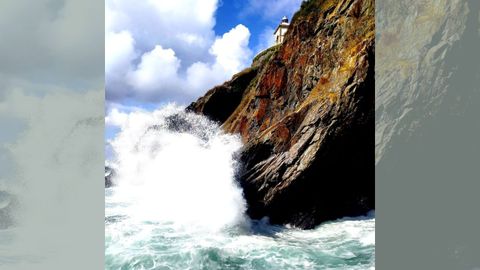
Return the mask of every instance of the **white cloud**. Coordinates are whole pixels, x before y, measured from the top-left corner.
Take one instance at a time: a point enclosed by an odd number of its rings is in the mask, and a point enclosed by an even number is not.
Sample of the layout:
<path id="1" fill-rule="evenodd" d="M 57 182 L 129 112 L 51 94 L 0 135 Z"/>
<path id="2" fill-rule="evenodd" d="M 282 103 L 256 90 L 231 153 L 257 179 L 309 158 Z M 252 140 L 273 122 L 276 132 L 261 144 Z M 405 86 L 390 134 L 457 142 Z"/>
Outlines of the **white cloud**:
<path id="1" fill-rule="evenodd" d="M 128 118 L 128 114 L 124 112 L 122 112 L 118 109 L 117 108 L 113 108 L 108 114 L 105 118 L 105 125 L 108 126 L 122 127 L 126 122 Z"/>
<path id="2" fill-rule="evenodd" d="M 105 37 L 105 51 L 109 53 L 105 53 L 105 80 L 107 85 L 116 89 L 115 96 L 121 96 L 127 93 L 126 89 L 123 85 L 124 76 L 130 71 L 131 67 L 130 68 L 131 63 L 136 57 L 134 50 L 134 41 L 131 35 L 128 31 L 124 31 L 116 33 L 107 33 Z"/>
<path id="3" fill-rule="evenodd" d="M 248 47 L 250 32 L 245 26 L 239 25 L 221 37 L 216 37 L 213 28 L 215 24 L 215 13 L 218 4 L 218 0 L 206 0 L 162 1 L 106 0 L 106 44 L 105 48 L 107 93 L 107 100 L 117 102 L 125 98 L 141 101 L 160 102 L 176 101 L 181 103 L 191 101 L 213 86 L 222 82 L 250 64 L 251 52 Z"/>
<path id="4" fill-rule="evenodd" d="M 141 60 L 137 67 L 137 69 L 129 73 L 127 77 L 129 84 L 136 89 L 138 93 L 152 95 L 156 91 L 160 89 L 164 91 L 170 91 L 179 86 L 178 81 L 178 72 L 181 61 L 175 56 L 175 52 L 171 49 L 164 49 L 158 44 L 152 51 L 144 53 L 141 58 Z"/>
<path id="5" fill-rule="evenodd" d="M 224 70 L 232 72 L 239 70 L 249 58 L 251 53 L 248 49 L 248 42 L 250 35 L 249 30 L 243 25 L 238 25 L 228 33 L 224 34 L 222 38 L 218 38 L 210 49 L 210 53 L 216 56 L 216 64 L 220 65 Z"/>
<path id="6" fill-rule="evenodd" d="M 110 76 L 114 74 L 128 71 L 130 62 L 135 58 L 134 49 L 134 41 L 131 35 L 128 31 L 123 31 L 118 33 L 107 33 L 105 39 L 105 49 L 108 53 L 105 57 L 105 69 L 106 73 Z"/>
<path id="7" fill-rule="evenodd" d="M 187 81 L 192 94 L 199 93 L 206 90 L 210 87 L 229 79 L 234 74 L 249 64 L 249 61 L 252 53 L 248 47 L 248 42 L 250 35 L 249 31 L 244 25 L 239 25 L 228 32 L 224 34 L 221 38 L 217 38 L 209 51 L 209 52 L 216 57 L 214 63 L 210 65 L 200 62 L 195 63 L 188 68 L 187 73 Z"/>

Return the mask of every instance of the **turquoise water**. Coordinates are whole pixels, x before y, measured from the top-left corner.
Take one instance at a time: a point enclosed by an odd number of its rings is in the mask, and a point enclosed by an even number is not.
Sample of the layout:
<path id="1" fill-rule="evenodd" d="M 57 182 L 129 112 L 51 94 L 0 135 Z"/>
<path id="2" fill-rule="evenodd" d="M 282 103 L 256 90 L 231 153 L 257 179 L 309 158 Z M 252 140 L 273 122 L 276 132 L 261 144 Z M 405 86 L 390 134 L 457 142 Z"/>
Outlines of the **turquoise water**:
<path id="1" fill-rule="evenodd" d="M 106 193 L 106 214 L 105 229 L 106 237 L 105 269 L 206 269 L 263 269 L 267 270 L 276 269 L 374 269 L 375 259 L 375 219 L 373 215 L 361 218 L 340 220 L 323 224 L 312 230 L 302 230 L 280 226 L 273 226 L 261 221 L 255 221 L 214 231 L 195 229 L 170 223 L 139 221 L 121 214 L 130 205 L 112 202 L 115 190 L 110 188 Z"/>
<path id="2" fill-rule="evenodd" d="M 242 148 L 242 141 L 237 135 L 225 134 L 217 124 L 202 116 L 184 112 L 183 108 L 171 105 L 152 112 L 135 112 L 123 115 L 124 122 L 118 135 L 110 144 L 116 158 L 108 163 L 116 171 L 113 180 L 116 186 L 105 190 L 105 269 L 215 270 L 252 269 L 260 270 L 301 269 L 373 269 L 375 260 L 375 216 L 329 222 L 309 231 L 294 228 L 269 225 L 267 221 L 251 221 L 245 216 L 246 202 L 234 176 L 238 168 L 237 154 Z"/>

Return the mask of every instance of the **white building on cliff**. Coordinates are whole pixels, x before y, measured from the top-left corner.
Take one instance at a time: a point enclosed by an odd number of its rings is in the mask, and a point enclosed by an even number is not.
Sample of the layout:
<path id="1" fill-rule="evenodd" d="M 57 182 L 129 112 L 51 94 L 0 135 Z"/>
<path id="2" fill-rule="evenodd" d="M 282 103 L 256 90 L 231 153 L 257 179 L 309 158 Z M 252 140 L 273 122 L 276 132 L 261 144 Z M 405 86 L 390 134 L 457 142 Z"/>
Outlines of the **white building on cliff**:
<path id="1" fill-rule="evenodd" d="M 277 45 L 283 42 L 284 40 L 285 35 L 287 32 L 289 25 L 289 21 L 287 17 L 285 15 L 282 19 L 281 23 L 279 24 L 274 33 L 275 39 L 275 45 Z"/>

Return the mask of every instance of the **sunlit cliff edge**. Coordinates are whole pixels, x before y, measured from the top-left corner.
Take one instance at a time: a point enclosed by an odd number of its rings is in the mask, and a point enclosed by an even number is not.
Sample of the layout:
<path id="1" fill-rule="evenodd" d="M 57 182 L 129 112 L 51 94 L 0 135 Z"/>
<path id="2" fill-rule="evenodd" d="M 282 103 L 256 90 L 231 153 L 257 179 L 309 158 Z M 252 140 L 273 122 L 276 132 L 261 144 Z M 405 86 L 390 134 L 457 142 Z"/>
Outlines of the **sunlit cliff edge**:
<path id="1" fill-rule="evenodd" d="M 374 104 L 375 4 L 373 0 L 305 1 L 300 10 L 294 15 L 283 43 L 264 51 L 254 59 L 252 66 L 233 76 L 231 80 L 210 90 L 187 108 L 222 123 L 224 131 L 240 134 L 245 145 L 241 155 L 242 167 L 238 174 L 238 180 L 243 188 L 248 207 L 248 214 L 253 218 L 269 217 L 272 223 L 290 224 L 303 228 L 311 228 L 324 221 L 347 216 L 358 216 L 374 209 L 375 182 L 374 131 Z"/>

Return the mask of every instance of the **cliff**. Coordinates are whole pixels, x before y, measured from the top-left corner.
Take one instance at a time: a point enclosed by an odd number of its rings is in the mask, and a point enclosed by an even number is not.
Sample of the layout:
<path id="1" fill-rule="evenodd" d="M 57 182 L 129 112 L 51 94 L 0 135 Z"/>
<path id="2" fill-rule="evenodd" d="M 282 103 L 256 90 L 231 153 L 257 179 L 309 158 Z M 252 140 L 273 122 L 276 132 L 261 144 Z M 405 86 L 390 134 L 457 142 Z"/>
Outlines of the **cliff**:
<path id="1" fill-rule="evenodd" d="M 311 228 L 324 221 L 347 216 L 361 215 L 374 208 L 375 173 L 374 140 L 374 102 L 375 6 L 373 0 L 313 0 L 303 3 L 301 8 L 294 16 L 284 42 L 263 52 L 254 59 L 252 66 L 236 75 L 229 81 L 212 89 L 186 109 L 208 116 L 221 123 L 226 132 L 240 133 L 245 144 L 241 157 L 243 167 L 240 171 L 238 177 L 248 204 L 248 214 L 253 218 L 269 216 L 272 223 L 291 224 L 304 228 Z"/>

